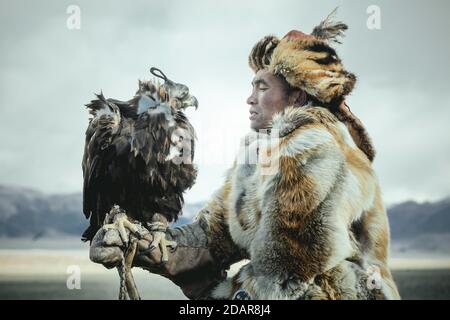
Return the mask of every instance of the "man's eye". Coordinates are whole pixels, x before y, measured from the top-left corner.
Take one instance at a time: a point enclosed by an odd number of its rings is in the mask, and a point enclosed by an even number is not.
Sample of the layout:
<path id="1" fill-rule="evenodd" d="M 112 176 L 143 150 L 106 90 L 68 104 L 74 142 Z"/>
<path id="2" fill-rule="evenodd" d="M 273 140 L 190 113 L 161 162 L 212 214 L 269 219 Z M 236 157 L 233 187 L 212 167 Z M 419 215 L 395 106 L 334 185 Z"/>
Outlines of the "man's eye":
<path id="1" fill-rule="evenodd" d="M 264 91 L 268 89 L 268 87 L 260 87 L 259 89 L 262 91 Z"/>

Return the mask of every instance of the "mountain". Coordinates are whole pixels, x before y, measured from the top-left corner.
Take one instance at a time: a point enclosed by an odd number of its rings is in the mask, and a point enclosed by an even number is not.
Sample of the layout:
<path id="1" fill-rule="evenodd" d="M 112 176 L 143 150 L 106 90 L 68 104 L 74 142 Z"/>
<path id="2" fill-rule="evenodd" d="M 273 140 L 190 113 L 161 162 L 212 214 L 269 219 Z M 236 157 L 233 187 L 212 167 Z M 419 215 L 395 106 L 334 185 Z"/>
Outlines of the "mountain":
<path id="1" fill-rule="evenodd" d="M 388 213 L 391 231 L 391 237 L 394 239 L 400 239 L 411 238 L 427 234 L 445 234 L 450 233 L 450 197 L 437 202 L 430 202 L 418 203 L 414 201 L 408 201 L 393 206 L 388 209 Z"/>
<path id="2" fill-rule="evenodd" d="M 393 206 L 388 209 L 391 233 L 391 248 L 393 255 L 398 256 L 402 254 L 421 254 L 426 253 L 427 255 L 434 254 L 450 256 L 450 198 L 435 202 L 430 202 L 418 203 L 414 201 L 408 201 Z"/>
<path id="3" fill-rule="evenodd" d="M 88 220 L 84 218 L 82 210 L 82 194 L 80 193 L 53 195 L 47 195 L 32 189 L 4 186 L 0 186 L 0 237 L 31 237 L 36 239 L 42 237 L 50 236 L 67 235 L 81 236 L 82 232 L 88 227 Z M 191 221 L 192 217 L 201 209 L 202 203 L 186 204 L 183 214 L 175 225 L 183 224 Z"/>
<path id="4" fill-rule="evenodd" d="M 82 219 L 81 202 L 81 194 L 53 195 L 46 195 L 31 189 L 0 186 L 0 236 L 9 237 L 29 236 L 33 237 L 56 232 L 66 234 L 78 234 L 88 226 L 86 220 Z"/>

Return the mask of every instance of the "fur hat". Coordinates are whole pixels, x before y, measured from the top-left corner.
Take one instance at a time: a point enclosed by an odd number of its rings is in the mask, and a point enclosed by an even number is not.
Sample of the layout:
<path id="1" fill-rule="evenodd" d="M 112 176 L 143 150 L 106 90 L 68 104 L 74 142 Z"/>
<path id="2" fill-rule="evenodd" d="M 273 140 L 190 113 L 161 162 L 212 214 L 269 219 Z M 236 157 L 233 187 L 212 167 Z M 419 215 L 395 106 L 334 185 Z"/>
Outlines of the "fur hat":
<path id="1" fill-rule="evenodd" d="M 337 38 L 344 35 L 347 25 L 341 22 L 333 22 L 333 18 L 336 12 L 336 8 L 327 18 L 314 28 L 313 32 L 309 35 L 299 31 L 293 30 L 284 36 L 281 40 L 274 36 L 267 36 L 260 40 L 253 48 L 249 57 L 249 65 L 256 72 L 262 69 L 269 69 L 273 74 L 282 75 L 291 86 L 302 89 L 322 103 L 339 105 L 352 90 L 356 81 L 356 76 L 345 70 L 335 50 L 330 46 L 331 42 L 340 43 Z"/>
<path id="2" fill-rule="evenodd" d="M 262 69 L 268 70 L 274 74 L 283 76 L 292 87 L 301 89 L 329 109 L 341 121 L 345 123 L 359 148 L 366 154 L 371 162 L 375 156 L 375 150 L 368 134 L 361 121 L 353 114 L 345 103 L 345 98 L 353 89 L 356 82 L 356 76 L 344 69 L 343 65 L 331 43 L 340 43 L 338 38 L 344 35 L 347 25 L 341 22 L 334 22 L 333 19 L 337 11 L 337 7 L 317 26 L 313 30 L 311 34 L 306 34 L 300 31 L 292 30 L 281 39 L 271 35 L 265 37 L 255 44 L 249 56 L 249 64 L 255 73 Z"/>

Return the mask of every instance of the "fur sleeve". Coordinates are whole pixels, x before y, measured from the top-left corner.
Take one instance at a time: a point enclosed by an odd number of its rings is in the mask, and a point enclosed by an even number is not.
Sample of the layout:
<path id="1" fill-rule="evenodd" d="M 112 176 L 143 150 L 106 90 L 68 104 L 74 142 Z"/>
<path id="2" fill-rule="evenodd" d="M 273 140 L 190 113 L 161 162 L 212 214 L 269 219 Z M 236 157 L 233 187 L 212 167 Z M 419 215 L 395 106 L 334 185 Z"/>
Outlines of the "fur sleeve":
<path id="1" fill-rule="evenodd" d="M 223 186 L 217 191 L 208 203 L 198 214 L 196 218 L 204 227 L 207 237 L 208 247 L 212 255 L 219 265 L 226 269 L 228 269 L 230 265 L 244 258 L 244 252 L 236 246 L 231 237 L 228 224 L 228 217 L 229 213 L 227 204 L 231 188 L 231 174 L 235 167 L 234 165 L 230 170 Z"/>
<path id="2" fill-rule="evenodd" d="M 177 284 L 189 299 L 204 299 L 211 298 L 213 289 L 226 275 L 226 270 L 230 268 L 230 265 L 242 259 L 245 254 L 234 243 L 229 232 L 228 221 L 228 210 L 225 202 L 230 191 L 229 177 L 227 178 L 225 184 L 217 191 L 209 202 L 198 214 L 195 222 L 178 227 L 174 229 L 169 229 L 167 235 L 168 239 L 176 241 L 177 245 L 175 252 L 169 253 L 169 262 L 165 264 L 165 268 L 163 274 Z"/>

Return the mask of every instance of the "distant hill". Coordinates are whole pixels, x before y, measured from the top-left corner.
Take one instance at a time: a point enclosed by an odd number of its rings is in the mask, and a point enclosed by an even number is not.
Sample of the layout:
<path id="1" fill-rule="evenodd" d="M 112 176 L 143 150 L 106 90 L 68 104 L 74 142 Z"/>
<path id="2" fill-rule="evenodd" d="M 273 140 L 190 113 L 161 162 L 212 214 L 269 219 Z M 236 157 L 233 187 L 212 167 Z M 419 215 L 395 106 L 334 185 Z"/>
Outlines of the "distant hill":
<path id="1" fill-rule="evenodd" d="M 59 195 L 47 195 L 32 189 L 0 186 L 0 237 L 24 237 L 35 238 L 64 235 L 80 236 L 89 223 L 84 217 L 82 211 L 82 193 Z M 441 201 L 420 203 L 409 201 L 392 206 L 388 210 L 392 238 L 394 247 L 400 250 L 406 250 L 445 251 L 450 253 L 450 197 Z M 190 222 L 197 212 L 203 207 L 204 203 L 185 204 L 184 213 L 175 225 L 179 225 Z"/>
<path id="2" fill-rule="evenodd" d="M 394 255 L 415 253 L 439 254 L 450 255 L 450 198 L 439 201 L 419 203 L 412 201 L 404 202 L 393 206 L 388 209 L 392 242 L 391 249 Z"/>
<path id="3" fill-rule="evenodd" d="M 450 198 L 449 198 L 436 202 L 429 202 L 419 203 L 412 201 L 404 202 L 393 206 L 388 209 L 388 213 L 391 230 L 391 235 L 393 239 L 404 239 L 426 234 L 443 234 L 450 233 Z"/>
<path id="4" fill-rule="evenodd" d="M 2 186 L 0 186 L 0 237 L 30 237 L 37 238 L 49 236 L 68 235 L 80 236 L 88 225 L 88 221 L 84 216 L 82 210 L 82 193 L 58 195 L 47 195 L 32 189 Z M 183 214 L 176 224 L 177 225 L 190 222 L 195 213 L 201 209 L 202 203 L 186 204 L 184 210 Z"/>
<path id="5" fill-rule="evenodd" d="M 81 204 L 82 198 L 80 193 L 63 195 L 46 195 L 31 189 L 19 188 L 15 188 L 0 186 L 0 236 L 13 237 L 28 236 L 32 237 L 42 235 L 48 232 L 52 233 L 56 232 L 61 233 L 74 234 L 78 234 L 87 227 L 87 221 L 82 218 Z"/>

